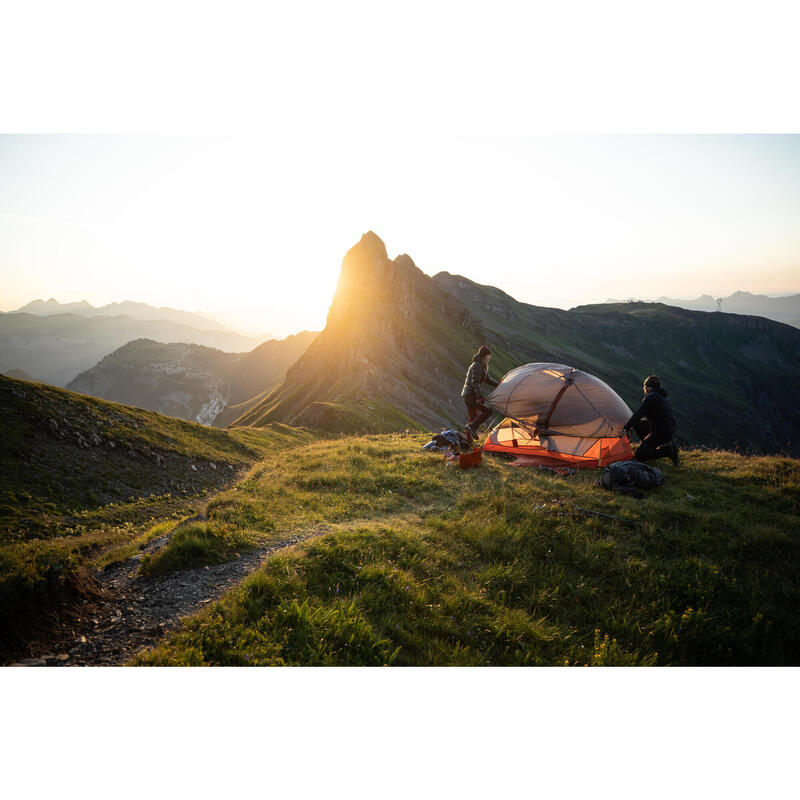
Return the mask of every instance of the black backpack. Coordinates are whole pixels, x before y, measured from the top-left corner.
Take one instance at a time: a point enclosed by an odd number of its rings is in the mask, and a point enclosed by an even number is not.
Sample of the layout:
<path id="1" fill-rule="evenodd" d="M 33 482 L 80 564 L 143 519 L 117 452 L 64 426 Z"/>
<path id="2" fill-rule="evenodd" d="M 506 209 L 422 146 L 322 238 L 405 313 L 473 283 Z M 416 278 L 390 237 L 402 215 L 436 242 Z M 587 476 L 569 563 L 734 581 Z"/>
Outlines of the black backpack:
<path id="1" fill-rule="evenodd" d="M 656 468 L 635 460 L 630 461 L 612 463 L 604 469 L 600 479 L 601 485 L 609 489 L 617 490 L 623 487 L 646 488 L 658 487 L 664 484 L 663 472 Z"/>

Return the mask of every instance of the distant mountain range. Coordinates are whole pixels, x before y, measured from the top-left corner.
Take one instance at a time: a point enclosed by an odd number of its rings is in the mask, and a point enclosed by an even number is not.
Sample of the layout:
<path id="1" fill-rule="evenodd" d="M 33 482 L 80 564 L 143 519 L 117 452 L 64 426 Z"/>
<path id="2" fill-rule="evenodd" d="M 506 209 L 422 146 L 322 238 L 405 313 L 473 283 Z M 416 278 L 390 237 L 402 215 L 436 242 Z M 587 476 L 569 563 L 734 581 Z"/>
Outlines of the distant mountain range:
<path id="1" fill-rule="evenodd" d="M 79 375 L 67 385 L 69 390 L 206 424 L 218 423 L 217 419 L 225 408 L 232 405 L 239 410 L 232 418 L 230 412 L 222 418 L 231 421 L 249 408 L 248 400 L 257 401 L 259 394 L 272 388 L 282 380 L 286 370 L 307 348 L 317 334 L 309 331 L 285 338 L 266 342 L 247 353 L 229 353 L 195 344 L 165 344 L 146 339 L 131 341 L 104 358 L 95 366 Z"/>
<path id="2" fill-rule="evenodd" d="M 737 291 L 728 297 L 722 298 L 721 311 L 731 313 L 758 316 L 791 325 L 800 328 L 800 293 L 778 297 L 772 297 L 741 291 Z M 691 300 L 685 300 L 665 297 L 661 297 L 652 302 L 698 311 L 713 312 L 718 310 L 717 299 L 705 293 L 701 297 Z M 608 299 L 607 304 L 618 304 L 626 301 L 618 299 Z"/>
<path id="3" fill-rule="evenodd" d="M 219 320 L 198 313 L 179 310 L 167 307 L 156 307 L 143 303 L 131 301 L 115 302 L 99 307 L 95 307 L 85 300 L 72 303 L 61 303 L 52 298 L 46 301 L 39 298 L 9 313 L 26 313 L 38 316 L 48 316 L 67 313 L 85 317 L 114 316 L 124 315 L 137 320 L 163 320 L 201 330 L 209 330 L 238 332 L 229 325 Z"/>
<path id="4" fill-rule="evenodd" d="M 264 340 L 224 330 L 200 329 L 169 320 L 157 319 L 136 319 L 127 315 L 105 316 L 87 316 L 71 313 L 40 315 L 21 311 L 0 314 L 0 372 L 6 373 L 10 370 L 23 370 L 37 380 L 63 387 L 80 373 L 92 367 L 101 359 L 130 341 L 144 338 L 166 343 L 179 342 L 215 348 L 231 353 L 251 351 Z"/>
<path id="5" fill-rule="evenodd" d="M 485 342 L 495 351 L 490 371 L 497 378 L 521 363 L 552 360 L 593 372 L 615 388 L 632 409 L 639 405 L 643 377 L 657 372 L 673 398 L 681 435 L 688 443 L 759 451 L 800 453 L 800 412 L 796 399 L 800 393 L 800 330 L 762 318 L 724 313 L 710 314 L 650 303 L 625 303 L 579 307 L 566 311 L 523 304 L 498 289 L 444 272 L 429 278 L 404 254 L 390 261 L 380 238 L 370 231 L 346 254 L 325 328 L 287 373 L 285 379 L 234 424 L 259 426 L 274 421 L 341 432 L 463 425 L 465 414 L 459 392 L 472 354 Z"/>

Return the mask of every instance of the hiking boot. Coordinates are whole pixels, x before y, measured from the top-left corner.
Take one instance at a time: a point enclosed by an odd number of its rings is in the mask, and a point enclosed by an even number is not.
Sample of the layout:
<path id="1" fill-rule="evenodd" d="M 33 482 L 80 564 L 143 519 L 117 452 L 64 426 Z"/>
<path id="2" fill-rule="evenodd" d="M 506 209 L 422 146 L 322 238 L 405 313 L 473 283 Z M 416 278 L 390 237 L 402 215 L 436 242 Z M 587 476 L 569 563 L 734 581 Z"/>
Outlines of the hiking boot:
<path id="1" fill-rule="evenodd" d="M 670 452 L 670 457 L 674 465 L 678 466 L 680 462 L 679 449 L 679 445 L 677 441 L 673 441 L 671 445 Z"/>

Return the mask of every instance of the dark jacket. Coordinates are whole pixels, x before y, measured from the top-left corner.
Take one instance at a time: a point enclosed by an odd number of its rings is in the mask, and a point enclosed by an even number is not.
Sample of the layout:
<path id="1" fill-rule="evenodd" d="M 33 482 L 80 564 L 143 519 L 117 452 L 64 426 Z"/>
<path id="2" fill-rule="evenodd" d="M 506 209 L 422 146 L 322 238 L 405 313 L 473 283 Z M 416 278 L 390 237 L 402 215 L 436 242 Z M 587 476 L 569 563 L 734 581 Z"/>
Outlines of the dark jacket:
<path id="1" fill-rule="evenodd" d="M 492 387 L 496 387 L 499 383 L 489 378 L 487 370 L 484 367 L 479 356 L 475 355 L 468 370 L 463 388 L 461 394 L 462 398 L 473 399 L 482 398 L 484 393 L 481 387 L 481 383 L 486 383 Z"/>
<path id="2" fill-rule="evenodd" d="M 639 422 L 642 418 L 646 417 L 654 433 L 669 433 L 676 423 L 670 402 L 667 398 L 668 394 L 663 388 L 658 387 L 646 395 L 641 404 L 624 427 L 628 430 Z"/>

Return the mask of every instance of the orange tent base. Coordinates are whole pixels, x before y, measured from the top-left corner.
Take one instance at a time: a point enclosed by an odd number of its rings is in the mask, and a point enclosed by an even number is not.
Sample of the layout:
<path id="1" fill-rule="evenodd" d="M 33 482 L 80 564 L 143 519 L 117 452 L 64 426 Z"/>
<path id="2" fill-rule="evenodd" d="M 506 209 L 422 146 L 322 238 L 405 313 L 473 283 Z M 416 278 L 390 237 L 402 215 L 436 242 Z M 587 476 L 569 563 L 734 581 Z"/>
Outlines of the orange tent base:
<path id="1" fill-rule="evenodd" d="M 579 469 L 595 469 L 619 461 L 630 460 L 634 455 L 627 437 L 599 439 L 581 455 L 564 453 L 549 450 L 538 445 L 505 445 L 492 442 L 490 437 L 482 447 L 483 451 L 506 453 L 522 457 L 517 463 L 535 466 L 564 466 Z"/>

